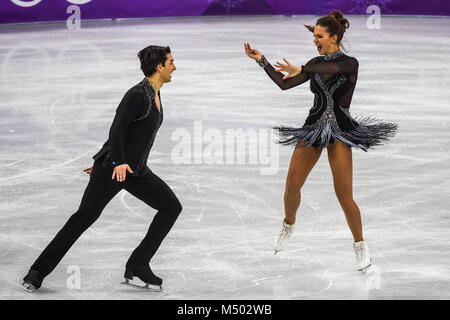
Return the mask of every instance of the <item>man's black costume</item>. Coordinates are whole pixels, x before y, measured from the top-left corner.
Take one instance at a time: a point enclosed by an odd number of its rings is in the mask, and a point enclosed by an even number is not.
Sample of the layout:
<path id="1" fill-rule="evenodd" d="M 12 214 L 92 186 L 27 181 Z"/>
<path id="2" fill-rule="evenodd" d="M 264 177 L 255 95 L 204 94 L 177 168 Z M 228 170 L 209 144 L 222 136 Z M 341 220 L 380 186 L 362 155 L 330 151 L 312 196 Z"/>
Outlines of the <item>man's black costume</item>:
<path id="1" fill-rule="evenodd" d="M 155 98 L 155 92 L 149 81 L 145 79 L 126 93 L 118 107 L 109 133 L 109 137 L 99 152 L 93 157 L 95 161 L 89 182 L 83 195 L 79 209 L 71 217 L 34 263 L 24 280 L 36 288 L 40 288 L 43 278 L 50 274 L 66 253 L 83 232 L 95 222 L 111 199 L 120 191 L 124 189 L 153 208 L 158 210 L 143 240 L 133 252 L 126 265 L 125 277 L 129 279 L 136 276 L 146 283 L 161 285 L 163 281 L 154 275 L 149 266 L 151 259 L 172 227 L 182 209 L 181 205 L 174 193 L 166 183 L 152 172 L 146 165 L 149 153 L 163 118 L 163 109 L 158 110 Z M 127 173 L 126 181 L 120 182 L 112 178 L 114 167 L 123 164 L 127 164 L 132 168 L 133 174 Z"/>

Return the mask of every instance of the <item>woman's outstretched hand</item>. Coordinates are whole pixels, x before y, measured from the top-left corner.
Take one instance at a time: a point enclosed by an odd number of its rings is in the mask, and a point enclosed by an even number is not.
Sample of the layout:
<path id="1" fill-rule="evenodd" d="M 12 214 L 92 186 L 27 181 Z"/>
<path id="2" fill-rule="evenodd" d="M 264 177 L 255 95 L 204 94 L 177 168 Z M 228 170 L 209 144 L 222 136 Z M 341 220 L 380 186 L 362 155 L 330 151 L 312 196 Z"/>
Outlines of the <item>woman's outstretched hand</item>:
<path id="1" fill-rule="evenodd" d="M 251 58 L 257 61 L 260 61 L 262 57 L 262 55 L 258 50 L 254 49 L 251 48 L 249 43 L 244 43 L 245 53 Z"/>
<path id="2" fill-rule="evenodd" d="M 273 65 L 278 69 L 275 69 L 276 72 L 280 72 L 280 71 L 289 73 L 283 77 L 283 80 L 287 78 L 293 77 L 301 73 L 302 67 L 300 66 L 295 66 L 293 65 L 288 61 L 284 58 L 283 59 L 286 63 L 287 64 L 283 64 L 279 62 L 277 62 Z"/>

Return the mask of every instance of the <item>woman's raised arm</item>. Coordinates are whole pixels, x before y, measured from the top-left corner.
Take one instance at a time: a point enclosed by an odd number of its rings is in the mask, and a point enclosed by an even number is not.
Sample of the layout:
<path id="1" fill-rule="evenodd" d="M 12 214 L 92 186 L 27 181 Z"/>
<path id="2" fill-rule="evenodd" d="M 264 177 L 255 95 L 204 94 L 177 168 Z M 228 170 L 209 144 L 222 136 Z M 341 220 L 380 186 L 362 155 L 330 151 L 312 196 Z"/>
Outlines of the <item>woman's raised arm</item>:
<path id="1" fill-rule="evenodd" d="M 302 66 L 302 70 L 301 74 L 306 73 L 332 74 L 354 74 L 358 72 L 359 63 L 357 59 L 353 57 L 351 57 L 345 61 L 337 62 L 326 62 L 318 64 L 309 64 Z"/>

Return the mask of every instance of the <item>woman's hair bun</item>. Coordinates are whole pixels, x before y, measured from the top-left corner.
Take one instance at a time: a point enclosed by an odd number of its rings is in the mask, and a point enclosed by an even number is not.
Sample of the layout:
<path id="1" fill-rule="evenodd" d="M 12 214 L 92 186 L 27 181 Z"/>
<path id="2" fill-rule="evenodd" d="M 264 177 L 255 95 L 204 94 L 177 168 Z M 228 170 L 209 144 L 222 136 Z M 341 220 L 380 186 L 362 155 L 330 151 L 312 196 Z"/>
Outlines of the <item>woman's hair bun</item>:
<path id="1" fill-rule="evenodd" d="M 349 28 L 350 25 L 348 20 L 345 18 L 340 10 L 335 10 L 329 14 L 329 16 L 333 16 L 342 26 L 345 33 L 345 30 Z"/>

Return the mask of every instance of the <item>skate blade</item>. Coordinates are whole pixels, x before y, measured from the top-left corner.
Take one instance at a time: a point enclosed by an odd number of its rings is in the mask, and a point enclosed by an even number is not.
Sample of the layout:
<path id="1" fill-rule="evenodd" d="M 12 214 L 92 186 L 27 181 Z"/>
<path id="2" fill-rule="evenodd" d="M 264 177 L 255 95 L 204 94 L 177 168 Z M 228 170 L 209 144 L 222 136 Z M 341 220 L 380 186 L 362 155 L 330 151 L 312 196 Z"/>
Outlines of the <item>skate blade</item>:
<path id="1" fill-rule="evenodd" d="M 162 290 L 162 286 L 150 284 L 136 284 L 129 281 L 131 280 L 125 279 L 125 281 L 120 283 L 127 286 L 143 289 L 152 292 L 161 292 Z"/>
<path id="2" fill-rule="evenodd" d="M 368 270 L 369 270 L 372 265 L 372 263 L 370 263 L 370 264 L 363 268 L 358 270 L 360 272 L 363 274 L 366 274 Z"/>
<path id="3" fill-rule="evenodd" d="M 277 244 L 273 246 L 274 254 L 277 254 L 278 252 L 285 251 L 286 249 L 286 244 L 281 244 L 277 243 Z"/>
<path id="4" fill-rule="evenodd" d="M 33 285 L 26 282 L 23 282 L 22 284 L 22 288 L 27 292 L 32 293 L 36 291 L 37 290 Z"/>

